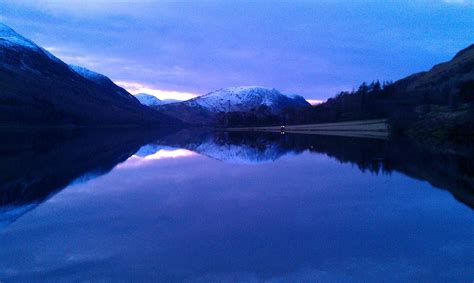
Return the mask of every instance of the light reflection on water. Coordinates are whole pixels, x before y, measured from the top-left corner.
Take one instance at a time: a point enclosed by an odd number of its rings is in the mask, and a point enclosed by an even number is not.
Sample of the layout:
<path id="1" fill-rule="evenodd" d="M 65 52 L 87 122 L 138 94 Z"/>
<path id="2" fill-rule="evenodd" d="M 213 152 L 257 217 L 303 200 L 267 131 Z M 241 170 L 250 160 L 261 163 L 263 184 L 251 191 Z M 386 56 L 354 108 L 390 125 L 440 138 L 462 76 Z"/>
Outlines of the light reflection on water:
<path id="1" fill-rule="evenodd" d="M 399 148 L 382 141 L 301 137 L 245 136 L 185 135 L 181 134 L 148 139 L 138 142 L 118 140 L 105 137 L 96 138 L 97 152 L 92 146 L 79 148 L 76 143 L 37 152 L 27 172 L 2 176 L 3 192 L 10 186 L 29 183 L 21 192 L 13 191 L 3 197 L 11 211 L 16 205 L 19 210 L 33 203 L 40 204 L 0 230 L 0 278 L 6 281 L 72 281 L 76 280 L 107 281 L 265 281 L 291 282 L 312 281 L 336 282 L 467 281 L 472 279 L 474 222 L 464 181 L 471 180 L 465 170 L 459 177 L 447 169 L 470 167 L 466 160 L 442 158 L 446 175 L 441 179 L 437 173 L 436 154 L 415 157 L 411 153 L 409 163 L 398 158 Z M 89 170 L 101 173 L 83 182 L 72 182 Z M 87 156 L 80 165 L 55 152 L 70 152 L 74 160 Z M 41 194 L 27 193 L 29 188 L 48 190 Z M 430 184 L 458 184 L 440 189 Z M 429 166 L 421 167 L 417 160 L 430 160 Z M 68 181 L 58 182 L 62 175 L 73 176 Z M 51 164 L 49 170 L 41 171 L 43 163 Z M 64 182 L 66 188 L 57 187 Z M 26 161 L 18 157 L 18 163 Z"/>
<path id="2" fill-rule="evenodd" d="M 141 148 L 138 152 L 127 159 L 126 162 L 117 165 L 117 168 L 127 167 L 134 166 L 142 166 L 149 162 L 157 160 L 165 159 L 184 158 L 194 156 L 198 154 L 190 150 L 182 149 L 176 149 L 168 148 L 166 149 L 160 148 L 155 151 L 151 151 L 147 148 L 151 145 L 146 145 Z M 144 148 L 149 154 L 144 156 L 143 152 Z"/>

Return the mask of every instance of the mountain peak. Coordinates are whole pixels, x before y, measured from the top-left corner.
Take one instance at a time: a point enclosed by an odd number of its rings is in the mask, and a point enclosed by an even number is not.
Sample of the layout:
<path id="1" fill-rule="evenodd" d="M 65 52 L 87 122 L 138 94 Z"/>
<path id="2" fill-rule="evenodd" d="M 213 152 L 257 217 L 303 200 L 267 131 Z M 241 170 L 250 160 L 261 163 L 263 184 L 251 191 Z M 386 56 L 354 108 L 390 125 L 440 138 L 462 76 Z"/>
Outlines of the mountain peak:
<path id="1" fill-rule="evenodd" d="M 273 88 L 269 88 L 261 86 L 236 86 L 234 87 L 229 87 L 223 88 L 220 90 L 225 90 L 231 92 L 238 92 L 255 91 L 268 91 L 277 90 Z"/>
<path id="2" fill-rule="evenodd" d="M 263 106 L 269 107 L 272 111 L 277 112 L 286 107 L 305 107 L 310 105 L 301 96 L 284 94 L 273 88 L 269 88 L 258 86 L 243 86 L 239 87 L 231 87 L 223 88 L 199 97 L 194 98 L 188 101 L 188 103 L 195 104 L 214 112 L 224 112 L 241 111 L 243 112 Z"/>
<path id="3" fill-rule="evenodd" d="M 223 95 L 228 97 L 237 96 L 262 96 L 266 97 L 273 96 L 285 96 L 292 99 L 296 97 L 296 95 L 285 94 L 278 91 L 277 89 L 260 86 L 239 86 L 235 87 L 228 87 L 224 88 L 214 91 L 202 96 L 202 97 L 211 96 L 221 96 Z"/>

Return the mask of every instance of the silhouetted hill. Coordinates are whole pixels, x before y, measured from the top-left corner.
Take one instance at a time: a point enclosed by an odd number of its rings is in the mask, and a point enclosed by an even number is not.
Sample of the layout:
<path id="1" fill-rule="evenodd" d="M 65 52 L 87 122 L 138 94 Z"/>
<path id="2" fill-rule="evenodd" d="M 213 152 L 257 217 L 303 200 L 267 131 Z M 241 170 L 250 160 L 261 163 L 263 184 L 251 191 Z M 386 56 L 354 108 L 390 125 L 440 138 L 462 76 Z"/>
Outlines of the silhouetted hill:
<path id="1" fill-rule="evenodd" d="M 457 53 L 452 60 L 436 65 L 429 71 L 416 74 L 396 82 L 392 85 L 394 92 L 401 94 L 414 96 L 418 99 L 420 103 L 449 104 L 471 102 L 474 98 L 473 90 L 474 76 L 474 44 Z"/>
<path id="2" fill-rule="evenodd" d="M 425 135 L 451 137 L 449 138 L 474 135 L 474 44 L 457 53 L 450 61 L 436 65 L 430 70 L 426 72 L 417 73 L 392 83 L 384 83 L 374 82 L 370 84 L 363 83 L 357 91 L 340 93 L 335 97 L 320 105 L 315 106 L 305 117 L 306 121 L 317 122 L 323 122 L 380 118 L 389 118 L 393 131 L 416 136 Z"/>
<path id="3" fill-rule="evenodd" d="M 279 124 L 306 124 L 388 118 L 393 132 L 406 134 L 414 136 L 439 136 L 451 138 L 474 136 L 474 44 L 459 52 L 449 61 L 436 65 L 428 71 L 414 74 L 393 83 L 375 81 L 371 83 L 364 83 L 356 90 L 349 92 L 341 92 L 334 97 L 321 104 L 305 109 L 294 110 L 288 109 L 276 115 L 263 110 L 224 114 L 217 119 L 219 125 L 225 127 L 278 125 Z"/>
<path id="4" fill-rule="evenodd" d="M 169 133 L 165 131 L 132 129 L 92 129 L 60 130 L 56 129 L 42 130 L 16 130 L 0 131 L 2 138 L 0 142 L 0 201 L 0 228 L 7 225 L 31 209 L 35 207 L 73 182 L 83 182 L 106 173 L 133 154 L 143 145 Z"/>
<path id="5" fill-rule="evenodd" d="M 116 125 L 149 124 L 159 125 L 176 123 L 177 121 L 140 104 L 138 100 L 126 91 L 116 85 L 107 77 L 80 67 L 69 66 L 44 49 L 20 35 L 7 26 L 0 24 L 0 125 L 38 126 L 43 125 Z"/>

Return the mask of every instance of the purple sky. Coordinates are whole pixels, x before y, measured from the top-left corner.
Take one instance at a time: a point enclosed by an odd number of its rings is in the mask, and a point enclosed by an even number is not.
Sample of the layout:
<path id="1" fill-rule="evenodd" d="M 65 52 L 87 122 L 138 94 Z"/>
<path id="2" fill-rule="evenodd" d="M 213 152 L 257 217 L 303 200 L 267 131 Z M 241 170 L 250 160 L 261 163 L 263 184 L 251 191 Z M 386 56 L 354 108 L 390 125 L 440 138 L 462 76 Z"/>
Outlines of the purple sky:
<path id="1" fill-rule="evenodd" d="M 0 2 L 0 21 L 49 50 L 66 62 L 81 65 L 104 74 L 133 92 L 147 91 L 161 98 L 186 98 L 230 86 L 258 85 L 276 88 L 284 92 L 301 94 L 308 99 L 326 99 L 339 91 L 357 87 L 362 81 L 381 80 L 395 80 L 415 72 L 429 69 L 432 65 L 450 59 L 456 52 L 474 42 L 474 2 L 470 0 L 390 1 L 279 1 L 74 1 L 18 1 Z"/>

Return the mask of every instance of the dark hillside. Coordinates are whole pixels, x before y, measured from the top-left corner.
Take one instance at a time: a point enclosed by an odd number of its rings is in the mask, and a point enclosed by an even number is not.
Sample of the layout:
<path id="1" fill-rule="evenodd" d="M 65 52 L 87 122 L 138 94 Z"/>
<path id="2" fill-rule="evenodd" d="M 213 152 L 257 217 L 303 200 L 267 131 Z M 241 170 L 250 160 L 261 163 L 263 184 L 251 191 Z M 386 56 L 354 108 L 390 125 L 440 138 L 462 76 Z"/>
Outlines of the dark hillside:
<path id="1" fill-rule="evenodd" d="M 430 71 L 417 73 L 392 83 L 375 81 L 369 84 L 364 82 L 358 89 L 350 92 L 341 92 L 334 97 L 319 105 L 297 111 L 288 110 L 279 115 L 266 115 L 264 111 L 260 111 L 245 113 L 229 113 L 219 119 L 218 125 L 228 127 L 251 126 L 262 126 L 284 124 L 307 124 L 388 118 L 393 132 L 419 136 L 423 135 L 454 138 L 465 137 L 471 137 L 474 133 L 474 44 L 457 53 L 450 61 L 436 65 Z"/>
<path id="2" fill-rule="evenodd" d="M 103 75 L 101 80 L 93 80 L 82 75 L 48 52 L 15 32 L 7 26 L 0 24 L 0 126 L 82 125 L 139 125 L 147 124 L 160 125 L 177 123 L 177 121 L 140 104 L 131 94 L 116 85 L 109 79 Z"/>

